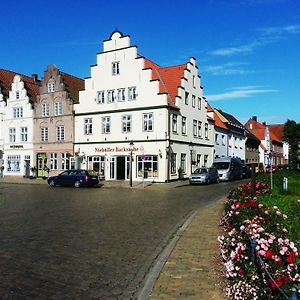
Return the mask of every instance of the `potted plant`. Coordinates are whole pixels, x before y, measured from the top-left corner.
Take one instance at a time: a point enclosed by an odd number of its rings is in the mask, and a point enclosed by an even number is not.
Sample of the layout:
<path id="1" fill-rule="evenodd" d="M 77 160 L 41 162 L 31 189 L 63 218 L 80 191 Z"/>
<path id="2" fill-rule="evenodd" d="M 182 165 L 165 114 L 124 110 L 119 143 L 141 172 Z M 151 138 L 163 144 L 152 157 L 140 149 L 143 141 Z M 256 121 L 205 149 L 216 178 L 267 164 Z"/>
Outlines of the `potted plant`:
<path id="1" fill-rule="evenodd" d="M 37 174 L 36 175 L 37 168 L 34 166 L 30 167 L 30 169 L 31 173 L 30 178 L 36 178 Z"/>

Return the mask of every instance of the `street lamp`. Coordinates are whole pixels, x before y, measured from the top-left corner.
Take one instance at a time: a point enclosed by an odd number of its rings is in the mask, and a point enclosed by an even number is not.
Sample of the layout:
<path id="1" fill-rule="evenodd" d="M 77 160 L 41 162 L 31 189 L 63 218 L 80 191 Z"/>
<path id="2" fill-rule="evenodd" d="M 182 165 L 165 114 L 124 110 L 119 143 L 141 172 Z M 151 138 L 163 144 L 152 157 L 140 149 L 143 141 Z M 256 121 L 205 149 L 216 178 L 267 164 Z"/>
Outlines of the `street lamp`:
<path id="1" fill-rule="evenodd" d="M 193 153 L 194 145 L 191 141 L 189 144 L 190 154 L 190 169 L 192 175 L 193 156 Z"/>
<path id="2" fill-rule="evenodd" d="M 129 145 L 130 145 L 130 174 L 129 172 L 130 180 L 130 187 L 132 187 L 132 163 L 133 159 L 132 152 L 132 148 L 134 144 L 132 140 Z"/>

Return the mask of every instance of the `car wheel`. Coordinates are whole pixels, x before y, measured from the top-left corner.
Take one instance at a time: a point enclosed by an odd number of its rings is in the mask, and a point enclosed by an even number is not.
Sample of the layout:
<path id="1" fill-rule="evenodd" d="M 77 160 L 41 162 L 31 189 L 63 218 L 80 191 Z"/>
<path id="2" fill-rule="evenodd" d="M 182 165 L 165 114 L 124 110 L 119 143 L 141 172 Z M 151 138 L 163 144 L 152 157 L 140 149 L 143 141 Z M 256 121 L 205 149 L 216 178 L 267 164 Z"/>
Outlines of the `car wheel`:
<path id="1" fill-rule="evenodd" d="M 74 186 L 75 188 L 79 188 L 81 185 L 80 181 L 78 180 L 74 182 Z"/>
<path id="2" fill-rule="evenodd" d="M 49 183 L 49 184 L 51 187 L 55 187 L 56 185 L 54 180 L 51 180 Z"/>

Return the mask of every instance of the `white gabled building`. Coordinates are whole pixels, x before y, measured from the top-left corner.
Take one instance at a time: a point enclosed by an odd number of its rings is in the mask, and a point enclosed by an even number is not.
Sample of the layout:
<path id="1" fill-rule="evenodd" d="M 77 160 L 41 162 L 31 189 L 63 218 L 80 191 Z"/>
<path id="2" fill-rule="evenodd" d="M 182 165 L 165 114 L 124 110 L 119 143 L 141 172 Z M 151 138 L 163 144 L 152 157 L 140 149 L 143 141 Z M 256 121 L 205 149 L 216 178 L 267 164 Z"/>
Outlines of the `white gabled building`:
<path id="1" fill-rule="evenodd" d="M 137 53 L 137 46 L 130 45 L 130 36 L 124 36 L 120 31 L 114 31 L 109 39 L 104 41 L 104 51 L 97 54 L 97 63 L 91 67 L 91 77 L 85 79 L 85 89 L 79 93 L 79 103 L 75 105 L 75 138 L 74 149 L 77 156 L 78 167 L 97 170 L 107 180 L 127 180 L 132 179 L 136 181 L 148 180 L 158 182 L 164 182 L 177 179 L 181 176 L 187 177 L 196 166 L 211 165 L 213 158 L 213 125 L 207 116 L 207 103 L 203 95 L 195 59 L 191 58 L 188 63 L 176 66 L 166 67 L 161 67 Z"/>
<path id="2" fill-rule="evenodd" d="M 0 105 L 1 114 L 2 116 L 1 127 L 3 143 L 3 157 L 4 175 L 23 176 L 30 176 L 30 167 L 34 165 L 33 158 L 33 103 L 35 100 L 38 93 L 39 85 L 36 75 L 29 77 L 5 70 L 0 69 L 0 79 L 2 98 Z"/>

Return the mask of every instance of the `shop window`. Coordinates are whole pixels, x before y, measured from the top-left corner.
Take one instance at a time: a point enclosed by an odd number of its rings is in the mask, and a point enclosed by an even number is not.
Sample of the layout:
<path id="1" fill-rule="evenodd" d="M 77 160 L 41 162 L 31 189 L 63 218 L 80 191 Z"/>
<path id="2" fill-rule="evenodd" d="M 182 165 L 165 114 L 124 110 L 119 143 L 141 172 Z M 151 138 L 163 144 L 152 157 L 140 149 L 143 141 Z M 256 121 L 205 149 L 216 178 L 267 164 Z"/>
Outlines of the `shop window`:
<path id="1" fill-rule="evenodd" d="M 7 171 L 10 172 L 20 172 L 20 155 L 8 155 L 7 160 Z"/>
<path id="2" fill-rule="evenodd" d="M 137 156 L 138 164 L 137 163 L 138 173 L 138 177 L 144 177 L 144 176 L 149 178 L 150 177 L 158 177 L 158 156 L 156 155 L 145 155 L 143 156 Z"/>

